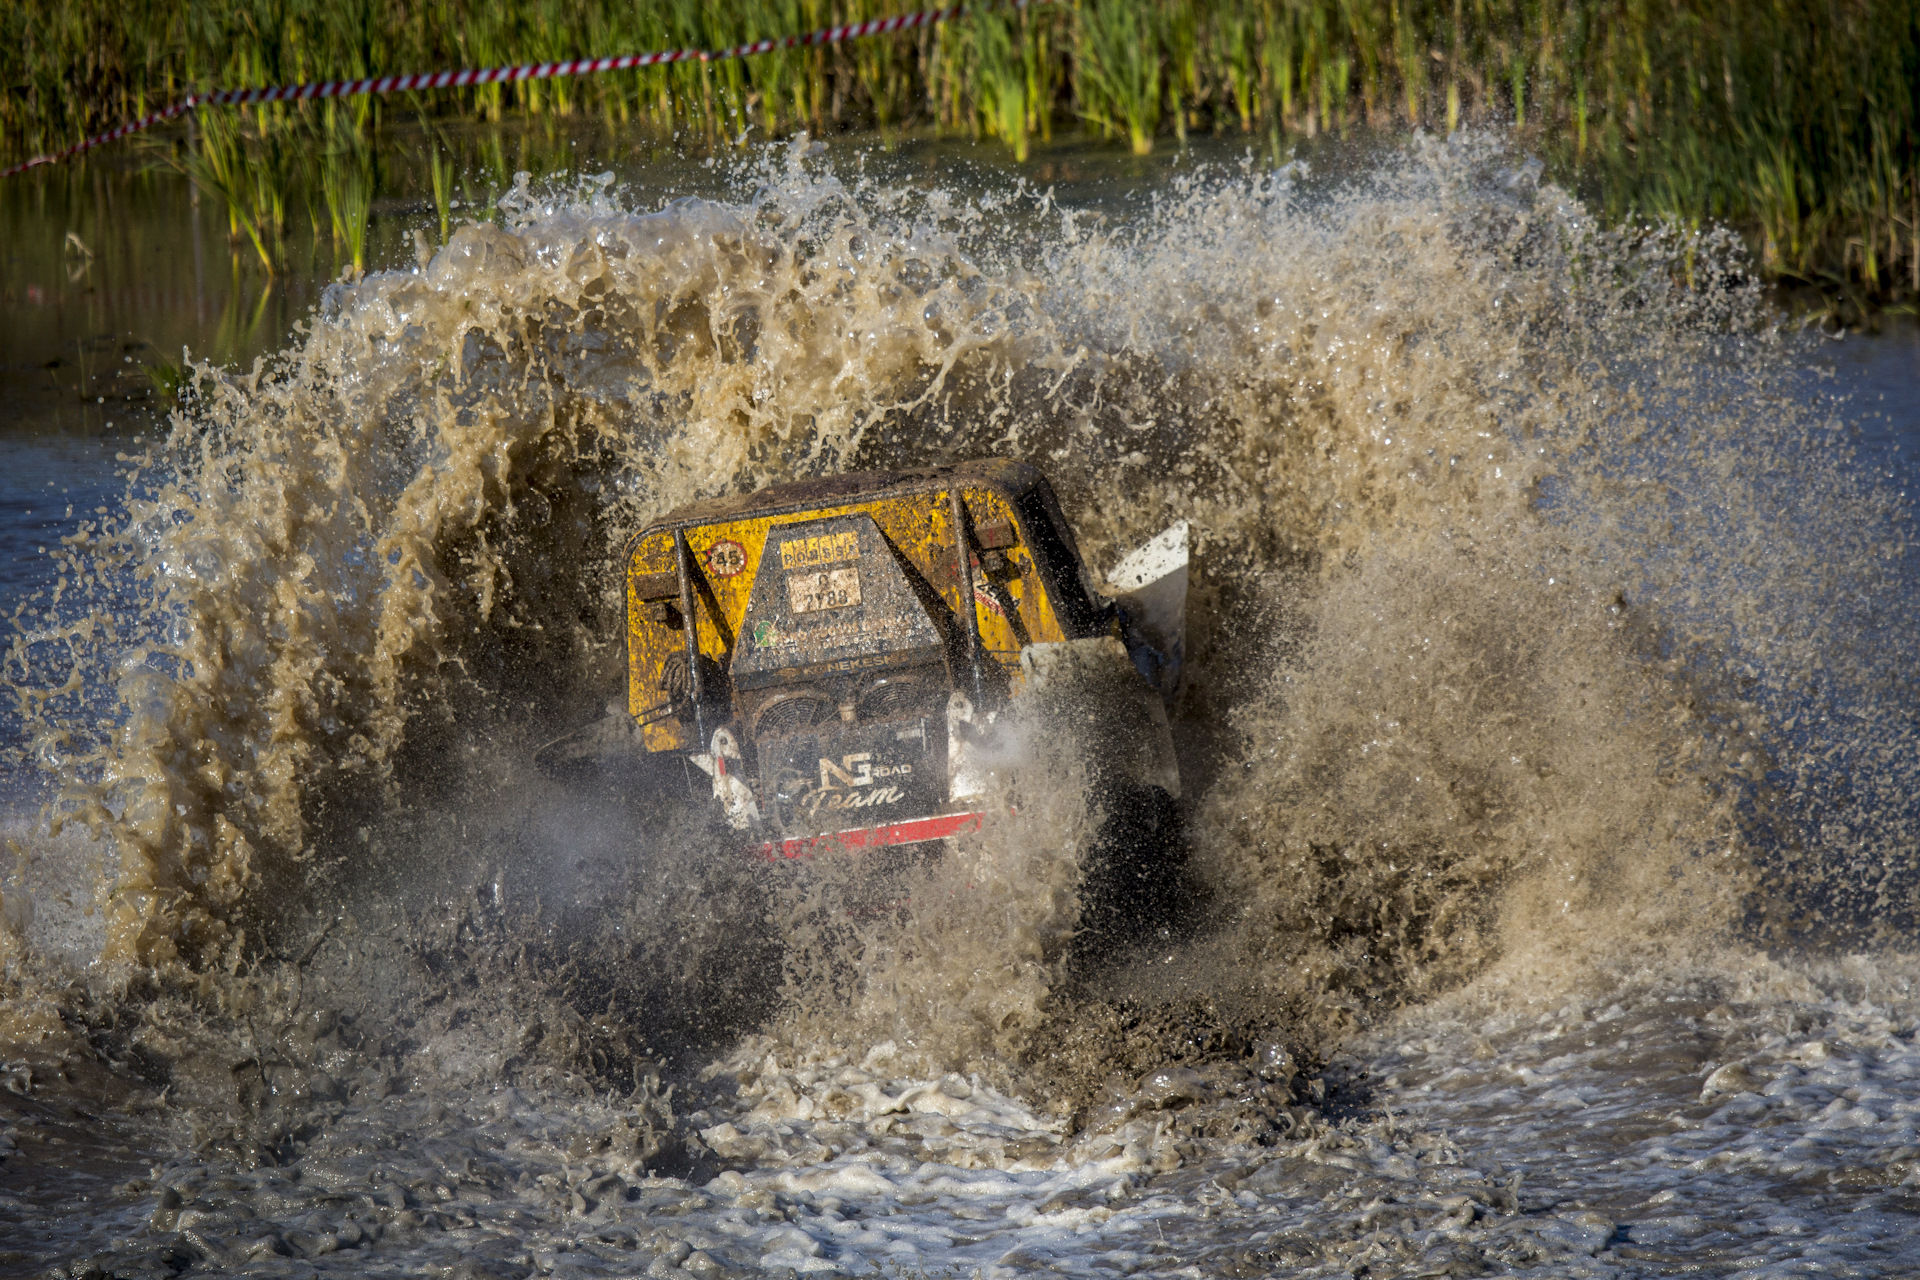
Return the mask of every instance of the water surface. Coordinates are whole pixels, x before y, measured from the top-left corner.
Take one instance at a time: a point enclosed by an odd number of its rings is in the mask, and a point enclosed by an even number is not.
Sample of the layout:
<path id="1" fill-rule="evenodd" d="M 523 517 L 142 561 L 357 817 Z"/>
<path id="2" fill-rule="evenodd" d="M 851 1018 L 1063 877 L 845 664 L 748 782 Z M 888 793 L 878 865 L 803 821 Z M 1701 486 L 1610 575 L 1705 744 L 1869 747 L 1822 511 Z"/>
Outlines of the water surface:
<path id="1" fill-rule="evenodd" d="M 713 166 L 702 157 L 566 170 L 439 246 L 432 209 L 398 202 L 376 222 L 374 273 L 327 290 L 338 264 L 268 283 L 172 179 L 112 174 L 9 194 L 0 562 L 15 628 L 16 786 L 7 895 L 0 1263 L 11 1274 L 717 1275 L 812 1272 L 1429 1275 L 1906 1274 L 1916 1265 L 1913 724 L 1908 503 L 1920 430 L 1920 331 L 1832 337 L 1778 323 L 1759 293 L 1687 294 L 1665 246 L 1601 236 L 1579 204 L 1486 139 L 1278 174 L 1220 155 L 1135 162 L 1063 147 L 1018 180 L 966 148 L 782 147 Z M 1079 865 L 1098 807 L 1047 769 L 1011 819 L 922 874 L 912 915 L 857 921 L 818 908 L 839 869 L 772 882 L 679 821 L 654 781 L 619 795 L 541 776 L 529 754 L 616 689 L 620 535 L 676 502 L 847 465 L 897 466 L 991 452 L 1030 458 L 1052 474 L 1096 570 L 1176 516 L 1201 530 L 1191 684 L 1175 708 L 1195 900 L 1184 928 L 1126 953 L 1074 957 Z M 187 348 L 206 388 L 174 419 L 146 367 Z"/>

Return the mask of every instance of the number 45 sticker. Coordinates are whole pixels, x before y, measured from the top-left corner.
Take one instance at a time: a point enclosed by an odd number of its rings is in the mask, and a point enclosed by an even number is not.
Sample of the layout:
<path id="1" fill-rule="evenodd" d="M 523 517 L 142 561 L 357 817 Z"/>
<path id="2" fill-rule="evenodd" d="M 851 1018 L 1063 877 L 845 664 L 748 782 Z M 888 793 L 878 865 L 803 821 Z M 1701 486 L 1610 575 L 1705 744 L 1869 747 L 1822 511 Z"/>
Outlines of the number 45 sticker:
<path id="1" fill-rule="evenodd" d="M 719 577 L 731 577 L 743 572 L 746 566 L 745 548 L 738 542 L 727 538 L 713 544 L 706 552 L 704 558 L 708 570 Z"/>

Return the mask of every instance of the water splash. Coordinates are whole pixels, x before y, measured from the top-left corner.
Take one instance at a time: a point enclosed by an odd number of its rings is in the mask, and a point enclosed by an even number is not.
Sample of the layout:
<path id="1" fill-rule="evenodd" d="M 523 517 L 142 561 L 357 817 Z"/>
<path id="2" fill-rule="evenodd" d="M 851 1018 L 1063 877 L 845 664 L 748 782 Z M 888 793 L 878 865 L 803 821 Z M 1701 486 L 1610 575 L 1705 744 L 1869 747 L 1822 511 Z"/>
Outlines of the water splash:
<path id="1" fill-rule="evenodd" d="M 1603 949 L 1679 929 L 1700 938 L 1743 927 L 1858 929 L 1861 900 L 1908 909 L 1911 786 L 1910 631 L 1890 611 L 1908 566 L 1904 508 L 1848 469 L 1843 440 L 1781 380 L 1795 354 L 1728 240 L 1598 228 L 1580 204 L 1491 139 L 1424 141 L 1353 180 L 1318 184 L 1300 170 L 1201 173 L 1178 180 L 1138 219 L 1112 226 L 1023 188 L 968 198 L 845 176 L 804 143 L 742 171 L 740 198 L 627 213 L 601 184 L 545 197 L 519 186 L 497 224 L 470 225 L 420 268 L 337 286 L 297 345 L 244 375 L 200 368 L 194 398 L 122 519 L 74 544 L 59 626 L 17 636 L 9 666 L 65 791 L 57 810 L 109 843 L 107 960 L 233 968 L 337 906 L 429 867 L 450 885 L 498 883 L 500 842 L 434 822 L 521 784 L 532 747 L 597 711 L 615 685 L 620 609 L 615 549 L 648 518 L 685 499 L 833 469 L 1012 453 L 1050 471 L 1097 569 L 1177 515 L 1199 534 L 1189 685 L 1175 719 L 1191 787 L 1192 915 L 1163 957 L 1107 955 L 1102 973 L 1069 965 L 1085 801 L 983 848 L 1050 892 L 982 925 L 978 897 L 907 926 L 790 934 L 782 1036 L 832 1053 L 839 1033 L 914 1042 L 922 1070 L 1023 1058 L 1073 999 L 1203 999 L 1246 1032 L 1305 1001 L 1338 1028 L 1468 980 L 1509 949 L 1576 934 Z M 676 939 L 657 911 L 632 918 L 662 956 Z M 1841 813 L 1839 754 L 1863 803 Z"/>

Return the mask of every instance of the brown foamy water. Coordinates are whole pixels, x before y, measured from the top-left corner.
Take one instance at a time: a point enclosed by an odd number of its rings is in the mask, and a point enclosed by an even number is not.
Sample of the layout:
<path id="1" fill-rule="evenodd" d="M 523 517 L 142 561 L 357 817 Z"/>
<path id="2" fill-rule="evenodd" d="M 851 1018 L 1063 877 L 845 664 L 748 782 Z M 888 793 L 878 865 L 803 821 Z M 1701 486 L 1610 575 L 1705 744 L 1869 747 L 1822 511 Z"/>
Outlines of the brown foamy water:
<path id="1" fill-rule="evenodd" d="M 1913 1159 L 1914 644 L 1904 471 L 1862 447 L 1800 372 L 1819 352 L 1775 318 L 1726 237 L 1610 232 L 1495 139 L 1464 137 L 1382 156 L 1339 180 L 1231 167 L 1166 179 L 1131 211 L 1101 216 L 1015 185 L 891 183 L 802 143 L 748 161 L 724 198 L 635 207 L 600 181 L 516 193 L 419 264 L 330 289 L 304 334 L 249 374 L 207 367 L 128 495 L 64 550 L 65 583 L 19 613 L 7 672 L 50 787 L 49 825 L 18 815 L 4 1015 L 13 1081 L 1 1208 L 19 1268 L 596 1275 L 919 1269 L 1563 1274 L 1818 1264 L 1895 1275 L 1914 1258 L 1903 1198 Z M 567 781 L 533 768 L 535 748 L 599 713 L 618 688 L 623 538 L 680 501 L 848 467 L 893 467 L 988 454 L 1024 457 L 1050 473 L 1096 571 L 1178 517 L 1197 530 L 1187 685 L 1172 712 L 1184 779 L 1188 902 L 1168 927 L 1123 949 L 1084 941 L 1081 861 L 1105 815 L 1068 754 L 1034 761 L 1000 822 L 943 860 L 895 869 L 897 911 L 837 911 L 865 869 L 746 866 L 645 770 Z M 39 1171 L 62 1170 L 98 1207 L 60 1223 Z"/>

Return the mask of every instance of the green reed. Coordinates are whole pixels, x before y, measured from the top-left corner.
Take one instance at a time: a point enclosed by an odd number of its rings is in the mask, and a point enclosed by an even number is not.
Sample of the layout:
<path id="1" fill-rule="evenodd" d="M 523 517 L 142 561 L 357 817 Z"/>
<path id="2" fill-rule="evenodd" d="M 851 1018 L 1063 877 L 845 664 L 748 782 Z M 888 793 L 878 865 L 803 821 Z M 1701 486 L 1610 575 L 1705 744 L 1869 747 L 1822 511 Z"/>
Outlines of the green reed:
<path id="1" fill-rule="evenodd" d="M 990 11 L 967 25 L 971 39 L 967 51 L 975 82 L 978 113 L 986 134 L 1000 138 L 1011 146 L 1017 161 L 1024 162 L 1029 156 L 1038 87 L 1033 79 L 1036 60 L 1021 15 Z"/>
<path id="2" fill-rule="evenodd" d="M 1124 130 L 1135 154 L 1149 153 L 1161 115 L 1161 94 L 1167 57 L 1157 7 L 1132 0 L 1087 0 L 1077 9 L 1076 93 L 1083 117 L 1109 135 Z"/>
<path id="3" fill-rule="evenodd" d="M 263 266 L 271 273 L 276 259 L 270 243 L 270 228 L 263 232 L 256 208 L 238 119 L 221 113 L 207 113 L 197 146 L 189 146 L 177 158 L 178 165 L 198 187 L 217 198 L 227 211 L 229 238 L 249 241 Z"/>
<path id="4" fill-rule="evenodd" d="M 348 111 L 335 111 L 328 122 L 329 141 L 320 164 L 320 185 L 336 260 L 344 255 L 355 273 L 365 272 L 367 233 L 375 188 L 373 148 L 367 136 L 364 121 L 352 119 Z"/>
<path id="5" fill-rule="evenodd" d="M 1198 131 L 1250 136 L 1278 157 L 1291 141 L 1336 131 L 1508 125 L 1614 220 L 1726 221 L 1746 231 L 1768 273 L 1888 300 L 1920 293 L 1920 0 L 1485 0 L 1061 0 L 1019 11 L 984 9 L 945 27 L 829 49 L 790 50 L 730 64 L 688 63 L 574 81 L 496 85 L 421 97 L 414 106 L 444 123 L 583 118 L 724 146 L 750 135 L 920 126 L 999 138 L 1020 158 L 1058 122 L 1075 120 L 1140 152 Z M 63 144 L 201 86 L 266 83 L 672 47 L 714 47 L 919 7 L 920 0 L 433 0 L 203 0 L 27 0 L 0 10 L 0 155 L 14 157 Z M 321 113 L 303 104 L 233 114 L 221 125 L 207 112 L 179 162 L 227 205 L 234 233 L 271 269 L 286 216 L 268 188 L 335 184 L 349 222 L 352 176 Z M 364 119 L 370 140 L 384 127 L 378 106 Z M 445 207 L 445 178 L 435 179 L 436 208 Z"/>
<path id="6" fill-rule="evenodd" d="M 440 243 L 444 245 L 450 237 L 451 225 L 452 193 L 454 174 L 452 164 L 445 154 L 441 145 L 436 141 L 429 154 L 430 175 Z"/>

